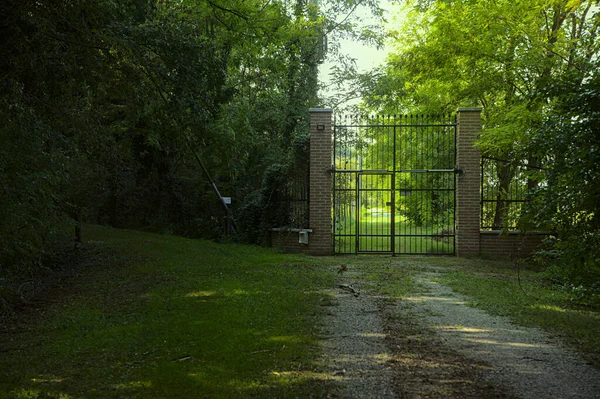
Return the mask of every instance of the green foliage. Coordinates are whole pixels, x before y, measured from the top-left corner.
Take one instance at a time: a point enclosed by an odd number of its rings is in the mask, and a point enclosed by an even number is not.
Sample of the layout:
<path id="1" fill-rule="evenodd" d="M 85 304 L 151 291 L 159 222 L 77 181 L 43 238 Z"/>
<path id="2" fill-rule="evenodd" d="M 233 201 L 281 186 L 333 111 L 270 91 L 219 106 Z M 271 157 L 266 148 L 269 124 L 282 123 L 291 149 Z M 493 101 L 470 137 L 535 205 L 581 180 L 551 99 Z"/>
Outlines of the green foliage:
<path id="1" fill-rule="evenodd" d="M 120 2 L 109 0 L 72 3 L 56 0 L 40 3 L 10 0 L 0 7 L 3 60 L 0 64 L 0 102 L 2 159 L 0 163 L 0 199 L 6 206 L 0 211 L 1 269 L 31 268 L 48 249 L 50 236 L 61 221 L 82 218 L 93 222 L 214 238 L 220 236 L 222 211 L 205 176 L 195 163 L 194 154 L 200 155 L 223 194 L 234 198 L 234 206 L 240 206 L 248 194 L 261 187 L 263 173 L 269 165 L 286 162 L 296 137 L 305 136 L 308 107 L 316 105 L 316 60 L 313 55 L 322 20 L 317 11 L 299 0 L 295 9 L 288 8 L 286 2 L 216 0 L 208 2 L 191 1 L 175 2 L 149 0 Z"/>
<path id="2" fill-rule="evenodd" d="M 18 112 L 0 113 L 0 118 L 4 119 L 3 133 L 0 137 L 0 185 L 0 203 L 4 204 L 0 208 L 0 227 L 0 271 L 7 265 L 15 265 L 18 269 L 27 265 L 38 266 L 54 229 L 58 221 L 56 217 L 56 206 L 52 192 L 57 190 L 63 173 L 57 164 L 60 160 L 56 153 L 47 150 L 43 136 L 45 132 L 39 127 L 34 126 L 24 113 Z M 29 125 L 30 129 L 25 130 L 20 127 Z"/>
<path id="3" fill-rule="evenodd" d="M 578 70 L 598 53 L 597 36 L 597 9 L 591 8 L 592 1 L 522 2 L 477 0 L 453 2 L 437 1 L 426 2 L 412 1 L 405 5 L 406 20 L 404 24 L 391 33 L 397 51 L 390 55 L 372 95 L 366 94 L 365 105 L 367 109 L 390 114 L 454 112 L 457 107 L 483 106 L 484 129 L 481 138 L 481 148 L 487 155 L 523 161 L 530 158 L 522 149 L 527 145 L 532 132 L 540 126 L 547 102 L 547 86 L 561 76 Z"/>
<path id="4" fill-rule="evenodd" d="M 4 203 L 9 204 L 0 215 L 0 234 L 5 241 L 0 259 L 4 267 L 29 267 L 46 250 L 47 238 L 59 221 L 83 212 L 89 219 L 100 220 L 116 225 L 146 226 L 178 222 L 170 214 L 177 205 L 176 188 L 186 182 L 178 173 L 185 163 L 173 155 L 183 153 L 186 132 L 194 138 L 207 137 L 211 120 L 219 110 L 219 104 L 228 98 L 224 89 L 226 52 L 201 36 L 195 34 L 192 26 L 159 10 L 149 2 L 136 2 L 124 7 L 114 2 L 81 2 L 74 6 L 57 0 L 42 4 L 15 2 L 8 9 L 2 24 L 6 39 L 1 46 L 9 61 L 0 65 L 5 78 L 2 82 L 1 114 L 5 122 L 0 130 L 3 147 L 2 179 Z"/>
<path id="5" fill-rule="evenodd" d="M 291 205 L 287 194 L 291 183 L 298 172 L 306 174 L 308 170 L 304 166 L 301 170 L 293 164 L 273 164 L 265 170 L 261 187 L 249 195 L 245 204 L 240 210 L 238 221 L 240 227 L 243 240 L 250 243 L 265 244 L 269 242 L 269 234 L 272 228 L 287 228 L 292 227 L 292 220 Z"/>
<path id="6" fill-rule="evenodd" d="M 600 285 L 600 185 L 600 76 L 597 71 L 599 66 L 597 60 L 589 65 L 588 71 L 572 75 L 562 81 L 558 81 L 550 88 L 556 99 L 541 129 L 533 135 L 530 149 L 546 164 L 547 183 L 539 186 L 529 212 L 529 222 L 538 228 L 541 221 L 557 230 L 557 235 L 552 244 L 556 251 L 556 257 L 550 270 L 552 275 L 566 283 L 576 286 L 593 287 Z"/>
<path id="7" fill-rule="evenodd" d="M 490 180 L 499 193 L 507 193 L 517 184 L 527 188 L 530 203 L 522 220 L 515 224 L 521 229 L 557 230 L 557 239 L 551 243 L 558 257 L 553 266 L 554 274 L 570 284 L 591 286 L 598 281 L 599 267 L 598 183 L 598 78 L 596 72 L 599 54 L 600 11 L 594 1 L 534 1 L 522 2 L 478 0 L 474 1 L 410 1 L 405 6 L 405 23 L 390 33 L 397 50 L 389 58 L 385 66 L 373 76 L 368 86 L 372 90 L 365 97 L 364 106 L 367 110 L 389 114 L 416 112 L 424 113 L 453 112 L 458 107 L 483 106 L 483 128 L 479 144 L 483 154 L 510 161 L 504 167 L 498 164 Z M 517 216 L 505 211 L 504 194 L 499 194 L 488 218 L 496 227 L 506 227 Z M 518 175 L 516 165 L 544 166 L 546 173 L 530 172 Z M 416 217 L 419 209 L 411 209 L 411 217 Z"/>
<path id="8" fill-rule="evenodd" d="M 391 128 L 373 128 L 365 141 L 373 140 L 371 144 L 356 149 L 363 154 L 364 162 L 363 168 L 367 170 L 371 169 L 396 170 L 450 170 L 454 168 L 455 158 L 454 154 L 455 128 L 440 126 L 454 122 L 454 117 L 436 115 L 426 116 L 420 115 L 396 116 L 380 120 L 385 124 L 408 125 L 412 127 L 396 127 L 390 135 Z M 431 222 L 437 227 L 443 228 L 453 221 L 454 197 L 444 190 L 452 189 L 454 185 L 453 176 L 446 173 L 405 173 L 396 173 L 395 187 L 401 191 L 396 197 L 396 206 L 398 213 L 417 226 L 422 226 L 425 221 Z M 420 191 L 424 187 L 441 189 L 438 191 L 424 192 Z"/>
<path id="9" fill-rule="evenodd" d="M 0 131 L 0 200 L 4 206 L 0 211 L 0 269 L 30 271 L 51 247 L 51 238 L 65 221 L 81 219 L 98 223 L 211 238 L 221 236 L 223 209 L 213 193 L 213 188 L 194 159 L 198 155 L 223 195 L 232 197 L 234 214 L 258 202 L 264 215 L 271 203 L 262 184 L 265 171 L 274 164 L 288 164 L 307 135 L 309 107 L 318 105 L 317 65 L 323 59 L 323 32 L 353 32 L 355 2 L 342 1 L 328 2 L 324 13 L 314 1 L 213 0 L 209 1 L 113 0 L 67 2 L 58 0 L 40 2 L 8 0 L 0 4 L 0 50 L 3 56 L 0 66 L 0 116 L 3 121 Z M 335 22 L 340 13 L 349 15 L 340 25 Z M 376 0 L 363 2 L 375 10 Z"/>

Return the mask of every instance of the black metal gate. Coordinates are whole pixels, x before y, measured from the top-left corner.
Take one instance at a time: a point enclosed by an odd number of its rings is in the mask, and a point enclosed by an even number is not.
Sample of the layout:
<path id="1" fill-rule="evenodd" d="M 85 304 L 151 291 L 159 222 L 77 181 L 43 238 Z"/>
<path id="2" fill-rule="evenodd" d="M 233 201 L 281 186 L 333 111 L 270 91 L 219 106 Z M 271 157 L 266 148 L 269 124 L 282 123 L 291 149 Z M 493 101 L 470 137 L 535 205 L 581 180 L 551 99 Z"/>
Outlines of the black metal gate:
<path id="1" fill-rule="evenodd" d="M 454 254 L 454 239 L 456 119 L 450 115 L 441 116 L 337 117 L 334 123 L 334 182 L 333 186 L 334 204 L 334 252 L 340 254 L 351 253 L 426 254 Z"/>
<path id="2" fill-rule="evenodd" d="M 362 253 L 375 252 L 393 252 L 394 239 L 392 241 L 394 222 L 392 214 L 390 209 L 393 202 L 392 174 L 379 172 L 378 171 L 372 172 L 356 172 L 358 190 L 355 222 L 356 224 L 356 245 L 357 251 Z M 369 209 L 371 213 L 363 214 L 360 210 L 363 209 Z"/>

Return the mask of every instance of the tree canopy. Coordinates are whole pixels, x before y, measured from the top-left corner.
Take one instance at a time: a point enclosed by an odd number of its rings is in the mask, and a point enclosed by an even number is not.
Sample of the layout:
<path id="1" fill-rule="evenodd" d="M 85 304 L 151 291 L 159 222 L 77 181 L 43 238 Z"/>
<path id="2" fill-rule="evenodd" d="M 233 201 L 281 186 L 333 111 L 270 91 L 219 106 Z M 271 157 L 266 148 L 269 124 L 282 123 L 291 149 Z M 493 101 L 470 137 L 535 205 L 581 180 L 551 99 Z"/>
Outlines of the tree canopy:
<path id="1" fill-rule="evenodd" d="M 345 37 L 381 45 L 379 26 L 358 27 L 355 11 L 361 5 L 381 20 L 383 14 L 377 0 L 340 0 L 325 2 L 314 0 L 93 0 L 5 1 L 0 5 L 0 73 L 0 188 L 0 278 L 6 278 L 7 270 L 29 270 L 40 265 L 62 233 L 83 221 L 217 238 L 223 222 L 220 206 L 212 191 L 212 181 L 231 198 L 248 237 L 257 237 L 256 227 L 267 228 L 274 208 L 270 194 L 274 184 L 286 184 L 278 175 L 305 161 L 308 107 L 321 105 L 317 72 L 329 37 L 329 57 L 339 56 L 334 39 Z M 411 0 L 405 3 L 404 21 L 388 34 L 395 51 L 377 72 L 359 75 L 353 71 L 351 60 L 340 58 L 337 79 L 354 79 L 363 92 L 365 110 L 387 114 L 452 112 L 459 106 L 483 106 L 484 128 L 479 144 L 484 154 L 510 161 L 507 167 L 498 167 L 498 180 L 510 185 L 511 162 L 545 168 L 527 177 L 531 200 L 520 228 L 556 230 L 555 256 L 572 270 L 600 271 L 598 220 L 598 75 L 600 16 L 598 0 L 493 1 L 489 0 Z M 211 173 L 209 180 L 195 162 L 198 158 Z M 495 219 L 502 220 L 501 207 Z"/>
<path id="2" fill-rule="evenodd" d="M 365 92 L 363 105 L 366 110 L 385 114 L 454 112 L 457 107 L 483 107 L 483 130 L 478 144 L 484 155 L 507 160 L 495 168 L 501 193 L 507 192 L 517 165 L 543 168 L 542 172 L 530 171 L 527 183 L 530 203 L 522 215 L 519 228 L 552 231 L 556 232 L 554 270 L 567 270 L 573 282 L 573 275 L 586 275 L 589 286 L 600 280 L 600 263 L 598 219 L 598 172 L 596 154 L 598 146 L 598 63 L 600 52 L 600 7 L 596 0 L 491 1 L 487 0 L 431 1 L 415 0 L 405 3 L 403 23 L 389 33 L 395 50 L 380 69 L 370 76 L 361 76 Z M 493 224 L 500 226 L 502 206 L 497 206 Z"/>
<path id="3" fill-rule="evenodd" d="M 7 278 L 40 267 L 54 250 L 56 242 L 81 221 L 215 238 L 221 234 L 223 212 L 212 190 L 213 181 L 224 195 L 232 197 L 236 214 L 247 224 L 240 230 L 252 238 L 257 224 L 266 227 L 271 204 L 265 188 L 274 170 L 287 170 L 296 162 L 305 162 L 308 107 L 319 105 L 317 67 L 325 56 L 325 36 L 350 36 L 372 41 L 373 31 L 356 29 L 354 10 L 360 2 L 378 14 L 378 1 L 338 0 L 321 4 L 316 0 L 127 0 L 32 1 L 6 0 L 0 6 L 0 74 L 0 188 L 0 300 Z M 195 162 L 199 159 L 211 174 L 210 180 Z"/>

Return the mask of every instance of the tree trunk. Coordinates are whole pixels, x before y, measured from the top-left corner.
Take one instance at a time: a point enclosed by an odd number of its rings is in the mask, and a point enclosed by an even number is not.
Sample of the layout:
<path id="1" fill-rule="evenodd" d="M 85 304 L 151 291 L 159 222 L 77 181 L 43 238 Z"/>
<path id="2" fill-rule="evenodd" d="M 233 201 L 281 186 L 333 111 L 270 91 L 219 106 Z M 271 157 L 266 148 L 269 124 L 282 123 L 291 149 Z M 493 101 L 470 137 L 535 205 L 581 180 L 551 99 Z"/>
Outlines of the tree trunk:
<path id="1" fill-rule="evenodd" d="M 512 168 L 507 164 L 502 162 L 498 162 L 497 167 L 498 174 L 497 175 L 499 183 L 496 198 L 496 203 L 493 226 L 494 229 L 501 229 L 508 210 L 507 198 L 513 173 Z"/>
<path id="2" fill-rule="evenodd" d="M 539 182 L 536 180 L 531 179 L 528 175 L 527 182 L 527 187 L 528 191 L 530 191 L 534 189 L 538 186 Z M 540 166 L 537 157 L 533 156 L 529 158 L 529 160 L 528 165 L 532 167 L 533 168 L 537 168 Z"/>
<path id="3" fill-rule="evenodd" d="M 76 221 L 75 228 L 75 242 L 79 245 L 82 241 L 82 236 L 81 223 L 82 225 L 81 218 L 81 214 L 78 208 L 75 212 L 75 223 Z"/>

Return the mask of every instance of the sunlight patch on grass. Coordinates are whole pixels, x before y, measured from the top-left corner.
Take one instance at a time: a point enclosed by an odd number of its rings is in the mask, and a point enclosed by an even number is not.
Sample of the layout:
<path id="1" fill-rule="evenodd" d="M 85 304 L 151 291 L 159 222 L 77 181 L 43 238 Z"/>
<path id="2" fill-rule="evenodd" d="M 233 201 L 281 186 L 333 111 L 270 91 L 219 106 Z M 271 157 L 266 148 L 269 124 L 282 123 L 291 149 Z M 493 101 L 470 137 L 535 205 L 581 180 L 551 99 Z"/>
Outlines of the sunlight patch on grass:
<path id="1" fill-rule="evenodd" d="M 230 387 L 240 391 L 243 390 L 251 390 L 255 389 L 260 388 L 264 385 L 261 381 L 257 380 L 246 381 L 238 379 L 232 379 L 228 384 Z"/>
<path id="2" fill-rule="evenodd" d="M 362 333 L 358 336 L 369 338 L 385 338 L 387 335 L 383 333 Z"/>
<path id="3" fill-rule="evenodd" d="M 436 330 L 447 331 L 458 331 L 472 333 L 488 333 L 493 331 L 489 329 L 474 328 L 472 327 L 466 327 L 459 325 L 455 326 L 438 326 L 435 328 Z"/>
<path id="4" fill-rule="evenodd" d="M 322 372 L 308 371 L 272 371 L 270 374 L 270 379 L 272 383 L 283 384 L 291 384 L 295 383 L 308 381 L 313 380 L 326 380 L 331 379 L 331 375 L 327 373 Z"/>
<path id="5" fill-rule="evenodd" d="M 570 311 L 568 310 L 555 305 L 541 304 L 534 304 L 529 306 L 530 308 L 534 309 L 547 310 L 554 311 L 562 313 L 566 313 Z"/>
<path id="6" fill-rule="evenodd" d="M 152 382 L 150 381 L 130 381 L 132 382 L 125 383 L 113 384 L 112 386 L 114 389 L 127 390 L 143 388 L 151 388 L 152 386 Z"/>
<path id="7" fill-rule="evenodd" d="M 268 339 L 268 341 L 280 343 L 297 344 L 304 342 L 302 341 L 304 340 L 297 336 L 273 336 Z"/>
<path id="8" fill-rule="evenodd" d="M 389 354 L 387 353 L 379 353 L 381 354 L 377 354 L 369 355 L 368 357 L 373 360 L 381 363 L 385 363 L 391 360 L 392 358 L 393 357 Z"/>
<path id="9" fill-rule="evenodd" d="M 62 378 L 32 378 L 31 381 L 35 383 L 45 384 L 52 383 L 60 383 L 64 382 L 64 379 Z"/>
<path id="10" fill-rule="evenodd" d="M 56 399 L 73 399 L 73 397 L 67 394 L 59 392 L 52 392 L 44 391 L 36 389 L 23 389 L 15 393 L 15 399 L 39 399 L 43 398 Z"/>
<path id="11" fill-rule="evenodd" d="M 224 296 L 229 298 L 240 297 L 246 297 L 260 295 L 267 295 L 267 292 L 259 290 L 250 290 L 238 288 L 233 289 L 225 291 L 223 294 Z"/>
<path id="12" fill-rule="evenodd" d="M 445 302 L 456 305 L 463 305 L 467 303 L 462 300 L 455 297 L 449 297 L 421 295 L 422 296 L 409 296 L 402 298 L 406 301 L 411 302 L 416 302 L 418 303 L 435 301 L 440 302 Z"/>
<path id="13" fill-rule="evenodd" d="M 201 381 L 206 379 L 209 378 L 209 374 L 205 372 L 201 372 L 198 371 L 191 373 L 186 374 L 190 377 L 190 378 Z"/>
<path id="14" fill-rule="evenodd" d="M 217 292 L 215 291 L 195 291 L 197 292 L 192 292 L 185 295 L 187 297 L 195 297 L 193 298 L 200 297 L 208 297 L 217 295 Z"/>

